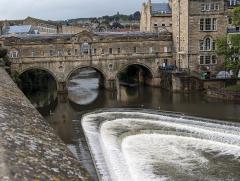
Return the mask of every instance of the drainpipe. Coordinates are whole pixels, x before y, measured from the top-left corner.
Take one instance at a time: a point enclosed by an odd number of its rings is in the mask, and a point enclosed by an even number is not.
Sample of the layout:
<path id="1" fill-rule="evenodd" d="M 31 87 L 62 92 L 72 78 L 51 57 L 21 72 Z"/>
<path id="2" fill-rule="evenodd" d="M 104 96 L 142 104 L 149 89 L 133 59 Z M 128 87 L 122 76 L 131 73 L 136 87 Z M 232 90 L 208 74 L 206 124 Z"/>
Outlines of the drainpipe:
<path id="1" fill-rule="evenodd" d="M 179 65 L 178 68 L 180 72 L 180 53 L 179 55 L 181 45 L 180 42 L 181 38 L 180 37 L 181 33 L 180 35 L 180 28 L 181 30 L 180 25 L 181 21 L 180 16 L 180 7 L 181 9 L 180 4 L 180 0 L 178 0 L 178 11 L 179 9 L 178 18 L 178 25 L 179 29 L 178 32 L 179 30 L 178 35 L 178 43 L 179 41 L 178 46 L 178 53 L 177 51 L 178 57 L 178 61 Z"/>

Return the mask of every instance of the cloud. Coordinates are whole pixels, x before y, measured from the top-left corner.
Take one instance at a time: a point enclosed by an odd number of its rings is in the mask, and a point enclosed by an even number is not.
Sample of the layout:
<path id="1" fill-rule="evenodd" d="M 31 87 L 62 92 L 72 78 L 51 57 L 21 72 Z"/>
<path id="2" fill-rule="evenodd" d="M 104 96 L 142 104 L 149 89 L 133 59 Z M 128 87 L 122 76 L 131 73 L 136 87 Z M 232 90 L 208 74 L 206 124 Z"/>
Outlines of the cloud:
<path id="1" fill-rule="evenodd" d="M 38 18 L 59 20 L 66 19 L 84 17 L 93 17 L 106 15 L 110 15 L 114 14 L 118 12 L 126 14 L 130 14 L 136 11 L 141 11 L 141 6 L 144 0 L 1 0 L 0 13 L 0 19 L 22 19 L 28 16 L 30 16 Z"/>

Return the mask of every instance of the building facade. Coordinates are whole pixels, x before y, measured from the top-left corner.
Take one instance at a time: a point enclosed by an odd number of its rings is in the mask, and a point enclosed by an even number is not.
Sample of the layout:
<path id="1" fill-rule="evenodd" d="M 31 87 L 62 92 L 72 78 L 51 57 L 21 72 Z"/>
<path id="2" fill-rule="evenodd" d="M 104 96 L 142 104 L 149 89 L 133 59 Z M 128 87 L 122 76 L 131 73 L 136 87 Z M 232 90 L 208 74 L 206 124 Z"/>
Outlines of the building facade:
<path id="1" fill-rule="evenodd" d="M 141 14 L 140 27 L 140 31 L 145 32 L 158 32 L 162 30 L 167 30 L 170 32 L 172 32 L 172 15 L 171 4 L 167 3 L 152 3 L 151 0 L 150 0 L 146 3 L 143 3 Z"/>
<path id="2" fill-rule="evenodd" d="M 156 33 L 141 33 L 137 32 L 117 33 L 116 32 L 108 33 L 101 32 L 96 33 L 85 31 L 77 34 L 38 35 L 17 35 L 15 36 L 9 35 L 2 37 L 3 44 L 7 49 L 12 62 L 11 67 L 12 72 L 17 72 L 20 74 L 30 69 L 43 69 L 50 73 L 60 85 L 57 87 L 67 87 L 65 85 L 69 77 L 73 71 L 81 68 L 88 67 L 95 69 L 102 75 L 105 82 L 105 88 L 113 87 L 111 82 L 117 82 L 117 74 L 129 66 L 136 65 L 143 67 L 151 74 L 151 78 L 147 82 L 149 85 L 160 86 L 160 71 L 159 67 L 164 63 L 173 64 L 172 57 L 172 34 L 168 32 Z"/>
<path id="3" fill-rule="evenodd" d="M 159 23 L 157 24 L 171 24 L 169 32 L 172 32 L 173 42 L 173 58 L 178 68 L 197 72 L 206 71 L 214 73 L 222 68 L 223 68 L 223 57 L 217 56 L 216 51 L 216 42 L 217 38 L 226 34 L 230 25 L 229 20 L 229 9 L 238 5 L 240 1 L 236 0 L 169 0 L 168 5 L 170 9 L 171 15 L 167 23 L 163 19 L 162 17 L 156 17 L 153 13 L 156 8 L 156 3 L 151 3 L 151 1 L 143 5 L 141 21 L 141 31 L 147 31 L 152 32 L 160 29 L 154 29 L 151 20 L 158 18 Z M 161 3 L 157 3 L 158 9 L 162 9 L 167 6 Z"/>

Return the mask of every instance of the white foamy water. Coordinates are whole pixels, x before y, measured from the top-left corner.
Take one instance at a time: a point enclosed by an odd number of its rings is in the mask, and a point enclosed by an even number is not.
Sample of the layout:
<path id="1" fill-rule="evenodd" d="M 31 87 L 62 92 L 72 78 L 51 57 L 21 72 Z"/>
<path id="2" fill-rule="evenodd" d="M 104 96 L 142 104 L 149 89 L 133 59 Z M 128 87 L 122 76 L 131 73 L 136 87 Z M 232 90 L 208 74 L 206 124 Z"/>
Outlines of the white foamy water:
<path id="1" fill-rule="evenodd" d="M 170 116 L 157 114 L 133 112 L 104 112 L 100 113 L 95 113 L 84 116 L 82 120 L 82 125 L 101 180 L 128 181 L 134 180 L 138 181 L 159 180 L 239 180 L 240 176 L 239 172 L 240 166 L 240 129 L 239 125 L 232 125 L 222 122 L 216 123 L 204 120 L 177 116 Z"/>

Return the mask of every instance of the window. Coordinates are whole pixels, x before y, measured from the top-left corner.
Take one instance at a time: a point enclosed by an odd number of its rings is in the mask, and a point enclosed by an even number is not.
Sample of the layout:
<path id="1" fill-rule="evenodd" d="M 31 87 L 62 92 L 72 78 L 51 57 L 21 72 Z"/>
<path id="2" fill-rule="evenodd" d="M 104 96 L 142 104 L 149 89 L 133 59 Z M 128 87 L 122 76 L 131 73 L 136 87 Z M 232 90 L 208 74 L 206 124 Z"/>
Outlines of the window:
<path id="1" fill-rule="evenodd" d="M 137 47 L 134 47 L 133 50 L 134 53 L 137 53 Z"/>
<path id="2" fill-rule="evenodd" d="M 156 23 L 155 22 L 154 27 L 158 27 L 158 24 Z"/>
<path id="3" fill-rule="evenodd" d="M 104 53 L 104 49 L 102 49 L 101 54 L 104 55 L 105 51 Z"/>
<path id="4" fill-rule="evenodd" d="M 216 22 L 216 18 L 213 18 L 212 21 L 212 30 L 216 31 L 215 30 L 217 29 Z"/>
<path id="5" fill-rule="evenodd" d="M 201 18 L 200 21 L 200 30 L 203 31 L 216 31 L 217 29 L 217 19 L 215 18 Z"/>
<path id="6" fill-rule="evenodd" d="M 85 54 L 88 54 L 90 49 L 90 45 L 85 41 L 82 45 L 81 48 L 81 52 Z"/>
<path id="7" fill-rule="evenodd" d="M 217 55 L 212 55 L 212 64 L 216 64 L 217 63 L 216 56 Z"/>
<path id="8" fill-rule="evenodd" d="M 201 4 L 201 11 L 205 11 L 205 4 Z"/>
<path id="9" fill-rule="evenodd" d="M 94 55 L 95 54 L 97 54 L 97 49 L 95 47 L 93 50 Z"/>
<path id="10" fill-rule="evenodd" d="M 54 56 L 54 51 L 52 50 L 49 51 L 50 56 Z"/>
<path id="11" fill-rule="evenodd" d="M 162 24 L 162 27 L 165 27 L 165 24 Z"/>
<path id="12" fill-rule="evenodd" d="M 216 47 L 216 44 L 214 40 L 210 37 L 206 37 L 206 38 L 203 39 L 205 40 L 200 40 L 199 43 L 199 50 L 202 51 L 214 51 Z"/>
<path id="13" fill-rule="evenodd" d="M 204 29 L 204 19 L 200 19 L 200 30 L 203 31 Z"/>
<path id="14" fill-rule="evenodd" d="M 203 65 L 204 63 L 204 56 L 200 56 L 200 65 Z"/>
<path id="15" fill-rule="evenodd" d="M 76 48 L 75 50 L 75 55 L 79 54 L 78 53 L 78 50 Z"/>
<path id="16" fill-rule="evenodd" d="M 71 56 L 71 49 L 68 49 L 67 52 L 68 56 Z"/>
<path id="17" fill-rule="evenodd" d="M 212 41 L 212 50 L 216 50 L 216 42 L 214 41 Z"/>
<path id="18" fill-rule="evenodd" d="M 62 50 L 58 50 L 57 53 L 58 56 L 63 56 L 63 54 Z"/>
<path id="19" fill-rule="evenodd" d="M 118 54 L 122 53 L 121 52 L 121 49 L 119 47 L 118 49 Z"/>
<path id="20" fill-rule="evenodd" d="M 211 64 L 211 56 L 207 55 L 206 57 L 205 55 L 205 64 Z"/>
<path id="21" fill-rule="evenodd" d="M 9 55 L 11 59 L 12 58 L 18 58 L 18 51 L 10 51 Z"/>
<path id="22" fill-rule="evenodd" d="M 215 10 L 215 4 L 213 3 L 212 2 L 210 7 L 211 11 Z"/>
<path id="23" fill-rule="evenodd" d="M 211 39 L 210 38 L 206 38 L 205 41 L 205 48 L 204 46 L 205 50 L 211 50 Z"/>
<path id="24" fill-rule="evenodd" d="M 112 48 L 109 48 L 109 54 L 112 54 L 113 52 Z"/>
<path id="25" fill-rule="evenodd" d="M 206 18 L 205 21 L 205 30 L 211 30 L 211 18 Z"/>
<path id="26" fill-rule="evenodd" d="M 208 11 L 210 11 L 210 4 L 207 3 L 205 6 L 205 10 Z"/>
<path id="27" fill-rule="evenodd" d="M 199 57 L 199 64 L 202 65 L 206 65 L 217 64 L 217 59 L 216 55 L 204 55 L 206 56 L 202 55 Z"/>
<path id="28" fill-rule="evenodd" d="M 199 50 L 203 51 L 204 49 L 204 42 L 205 41 L 201 40 L 199 42 Z"/>
<path id="29" fill-rule="evenodd" d="M 35 50 L 32 50 L 31 55 L 33 57 L 37 56 L 36 55 Z"/>
<path id="30" fill-rule="evenodd" d="M 200 8 L 202 12 L 205 11 L 216 11 L 220 9 L 220 7 L 219 3 L 204 3 L 206 4 L 201 4 Z"/>
<path id="31" fill-rule="evenodd" d="M 167 53 L 168 51 L 168 47 L 164 47 L 164 53 Z"/>
<path id="32" fill-rule="evenodd" d="M 153 47 L 149 47 L 149 53 L 153 53 Z"/>

